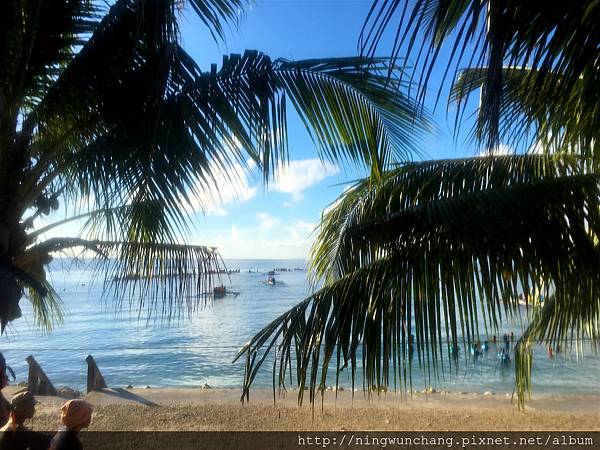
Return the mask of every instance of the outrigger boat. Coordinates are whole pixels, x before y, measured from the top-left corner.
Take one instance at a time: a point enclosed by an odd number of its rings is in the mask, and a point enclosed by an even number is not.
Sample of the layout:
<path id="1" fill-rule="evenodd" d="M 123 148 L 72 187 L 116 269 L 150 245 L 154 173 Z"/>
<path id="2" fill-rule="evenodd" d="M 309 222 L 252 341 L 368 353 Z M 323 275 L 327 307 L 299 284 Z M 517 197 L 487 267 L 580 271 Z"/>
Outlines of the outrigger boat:
<path id="1" fill-rule="evenodd" d="M 226 296 L 227 295 L 231 295 L 235 297 L 240 294 L 237 292 L 229 291 L 224 285 L 220 285 L 213 288 L 213 294 L 214 298 L 221 298 Z"/>

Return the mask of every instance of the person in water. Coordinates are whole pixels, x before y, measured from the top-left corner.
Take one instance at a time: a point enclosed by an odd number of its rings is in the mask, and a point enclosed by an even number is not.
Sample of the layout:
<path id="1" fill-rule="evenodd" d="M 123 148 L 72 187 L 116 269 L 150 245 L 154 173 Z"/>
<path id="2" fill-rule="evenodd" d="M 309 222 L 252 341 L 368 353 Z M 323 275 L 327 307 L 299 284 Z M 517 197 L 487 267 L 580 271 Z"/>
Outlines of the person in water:
<path id="1" fill-rule="evenodd" d="M 6 372 L 9 371 L 13 378 L 15 378 L 14 373 L 10 367 L 6 363 L 5 359 L 0 352 L 0 427 L 4 426 L 8 420 L 11 409 L 11 404 L 6 399 L 3 395 L 1 391 L 8 385 L 8 377 Z"/>
<path id="2" fill-rule="evenodd" d="M 93 410 L 92 405 L 85 401 L 77 399 L 66 402 L 61 408 L 61 419 L 64 425 L 55 435 L 51 440 L 49 450 L 82 450 L 83 447 L 78 437 L 78 433 L 84 428 L 87 428 L 90 424 Z"/>
<path id="3" fill-rule="evenodd" d="M 16 394 L 11 401 L 11 409 L 8 422 L 0 429 L 0 450 L 46 450 L 50 440 L 42 434 L 37 433 L 30 430 L 24 425 L 25 421 L 33 418 L 35 414 L 35 410 L 36 400 L 30 392 L 27 391 Z"/>

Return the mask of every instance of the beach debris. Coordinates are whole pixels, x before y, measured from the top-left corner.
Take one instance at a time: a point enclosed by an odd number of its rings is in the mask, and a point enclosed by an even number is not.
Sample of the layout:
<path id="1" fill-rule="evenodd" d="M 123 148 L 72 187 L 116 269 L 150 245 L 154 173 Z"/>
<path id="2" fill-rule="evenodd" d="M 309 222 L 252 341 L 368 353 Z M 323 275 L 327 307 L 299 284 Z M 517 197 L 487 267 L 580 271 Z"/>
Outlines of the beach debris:
<path id="1" fill-rule="evenodd" d="M 132 385 L 128 385 L 127 384 L 126 389 L 133 389 L 133 386 Z"/>
<path id="2" fill-rule="evenodd" d="M 151 387 L 152 386 L 149 385 L 145 386 L 145 389 L 151 389 Z"/>
<path id="3" fill-rule="evenodd" d="M 63 386 L 58 389 L 58 394 L 59 396 L 64 398 L 73 399 L 81 397 L 81 392 L 73 389 L 71 387 L 67 386 Z"/>
<path id="4" fill-rule="evenodd" d="M 490 391 L 486 391 L 485 393 L 484 391 L 484 396 L 490 396 L 494 394 Z"/>
<path id="5" fill-rule="evenodd" d="M 203 391 L 204 390 L 212 389 L 212 387 L 207 383 L 205 383 L 202 387 Z"/>
<path id="6" fill-rule="evenodd" d="M 87 355 L 86 361 L 88 366 L 87 379 L 87 392 L 97 391 L 108 387 L 92 355 Z"/>
<path id="7" fill-rule="evenodd" d="M 52 396 L 58 396 L 58 392 L 40 366 L 32 355 L 29 355 L 26 359 L 29 366 L 28 383 L 28 389 L 33 395 Z"/>

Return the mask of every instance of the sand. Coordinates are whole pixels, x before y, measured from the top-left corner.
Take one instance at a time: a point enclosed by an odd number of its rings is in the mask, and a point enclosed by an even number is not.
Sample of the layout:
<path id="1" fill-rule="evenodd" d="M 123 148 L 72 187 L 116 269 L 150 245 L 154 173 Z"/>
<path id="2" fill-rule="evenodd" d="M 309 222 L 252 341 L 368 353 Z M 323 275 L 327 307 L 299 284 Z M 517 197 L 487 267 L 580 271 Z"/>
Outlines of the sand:
<path id="1" fill-rule="evenodd" d="M 369 400 L 361 393 L 338 392 L 337 400 L 334 392 L 326 392 L 322 407 L 320 398 L 314 410 L 307 400 L 303 406 L 297 405 L 297 392 L 291 390 L 284 396 L 278 397 L 274 406 L 272 390 L 257 389 L 251 392 L 250 402 L 242 405 L 240 401 L 241 389 L 214 389 L 138 388 L 132 389 L 118 388 L 89 393 L 85 399 L 95 405 L 95 412 L 90 430 L 107 431 L 288 431 L 310 430 L 331 431 L 366 430 L 443 431 L 484 431 L 600 430 L 600 396 L 559 396 L 543 395 L 535 396 L 528 404 L 525 412 L 520 412 L 508 395 L 456 393 L 416 393 L 408 399 L 397 394 L 376 395 Z M 32 426 L 35 430 L 56 430 L 59 426 L 59 407 L 66 399 L 58 397 L 37 397 L 40 402 Z M 8 387 L 3 391 L 7 397 L 22 388 Z"/>

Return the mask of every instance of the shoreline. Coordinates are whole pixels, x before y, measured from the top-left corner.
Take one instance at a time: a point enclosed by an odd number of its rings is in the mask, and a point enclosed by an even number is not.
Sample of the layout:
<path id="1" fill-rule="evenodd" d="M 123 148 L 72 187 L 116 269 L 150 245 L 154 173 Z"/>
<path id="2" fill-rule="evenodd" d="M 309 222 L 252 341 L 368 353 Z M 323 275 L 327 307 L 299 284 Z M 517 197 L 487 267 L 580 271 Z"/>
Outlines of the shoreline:
<path id="1" fill-rule="evenodd" d="M 413 393 L 412 398 L 391 393 L 372 396 L 370 400 L 361 394 L 348 391 L 326 392 L 322 403 L 319 394 L 313 408 L 306 395 L 303 406 L 297 404 L 297 391 L 288 391 L 285 396 L 277 396 L 274 405 L 272 389 L 258 389 L 250 391 L 250 401 L 244 404 L 240 403 L 241 389 L 159 388 L 113 388 L 89 393 L 84 398 L 95 406 L 95 412 L 90 431 L 281 431 L 304 430 L 339 431 L 355 430 L 474 431 L 574 430 L 600 431 L 600 395 L 555 395 L 547 394 L 533 395 L 524 412 L 519 412 L 516 403 L 505 395 L 446 393 Z M 41 397 L 36 397 L 40 402 L 32 425 L 35 430 L 55 430 L 59 425 L 59 406 L 68 399 L 57 397 Z M 9 386 L 3 391 L 7 398 L 23 387 Z"/>

